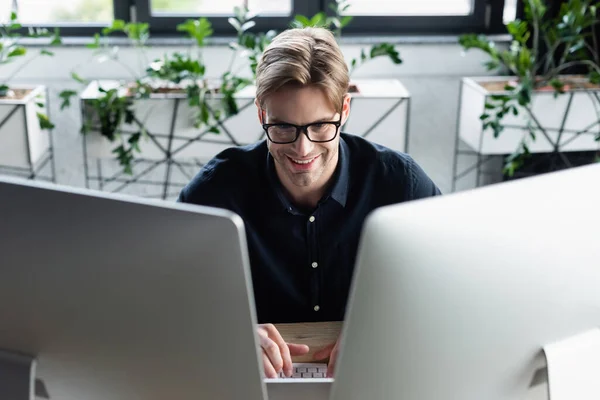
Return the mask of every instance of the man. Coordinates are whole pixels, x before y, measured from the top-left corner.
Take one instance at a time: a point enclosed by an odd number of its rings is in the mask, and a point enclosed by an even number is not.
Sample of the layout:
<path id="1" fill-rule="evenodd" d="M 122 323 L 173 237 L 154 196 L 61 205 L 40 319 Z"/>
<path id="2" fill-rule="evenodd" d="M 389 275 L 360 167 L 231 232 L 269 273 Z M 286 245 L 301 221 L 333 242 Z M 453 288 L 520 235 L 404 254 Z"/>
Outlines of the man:
<path id="1" fill-rule="evenodd" d="M 374 209 L 386 205 L 437 195 L 441 192 L 409 156 L 371 143 L 360 137 L 339 133 L 350 113 L 349 78 L 347 65 L 333 35 L 323 28 L 289 29 L 278 35 L 265 51 L 257 69 L 256 102 L 259 120 L 266 133 L 266 140 L 250 146 L 227 149 L 211 160 L 181 192 L 179 201 L 229 209 L 242 217 L 245 223 L 259 326 L 258 330 L 266 377 L 275 377 L 281 370 L 288 377 L 292 372 L 291 355 L 307 354 L 308 347 L 285 342 L 271 323 L 343 320 L 362 226 L 366 216 Z M 333 344 L 314 355 L 316 360 L 329 359 L 328 375 L 333 376 L 338 344 Z"/>

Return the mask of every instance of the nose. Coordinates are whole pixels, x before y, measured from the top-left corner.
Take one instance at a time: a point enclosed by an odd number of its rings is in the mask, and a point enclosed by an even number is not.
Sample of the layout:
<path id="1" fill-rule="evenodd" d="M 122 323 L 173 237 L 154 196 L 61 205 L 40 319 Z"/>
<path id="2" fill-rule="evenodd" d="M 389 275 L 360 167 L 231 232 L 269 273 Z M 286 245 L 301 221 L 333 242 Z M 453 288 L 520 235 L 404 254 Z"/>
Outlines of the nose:
<path id="1" fill-rule="evenodd" d="M 310 141 L 304 131 L 299 135 L 297 140 L 293 143 L 294 149 L 298 156 L 303 157 L 308 156 L 312 151 L 314 147 L 314 143 Z"/>

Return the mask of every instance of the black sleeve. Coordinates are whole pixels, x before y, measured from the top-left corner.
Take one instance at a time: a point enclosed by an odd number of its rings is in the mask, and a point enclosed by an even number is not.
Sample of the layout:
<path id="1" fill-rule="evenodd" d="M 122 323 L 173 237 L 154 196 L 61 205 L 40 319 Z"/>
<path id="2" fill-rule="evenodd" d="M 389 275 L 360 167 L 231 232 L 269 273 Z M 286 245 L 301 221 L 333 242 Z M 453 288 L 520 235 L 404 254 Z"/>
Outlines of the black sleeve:
<path id="1" fill-rule="evenodd" d="M 411 189 L 407 194 L 410 197 L 405 200 L 413 200 L 436 196 L 440 195 L 442 194 L 440 190 L 419 165 L 410 157 L 409 170 L 409 178 Z"/>
<path id="2" fill-rule="evenodd" d="M 227 200 L 231 195 L 232 182 L 229 182 L 227 171 L 224 168 L 216 168 L 215 163 L 209 161 L 198 173 L 181 191 L 176 201 L 181 203 L 185 203 L 225 208 L 228 203 Z M 222 172 L 215 172 L 218 169 Z"/>

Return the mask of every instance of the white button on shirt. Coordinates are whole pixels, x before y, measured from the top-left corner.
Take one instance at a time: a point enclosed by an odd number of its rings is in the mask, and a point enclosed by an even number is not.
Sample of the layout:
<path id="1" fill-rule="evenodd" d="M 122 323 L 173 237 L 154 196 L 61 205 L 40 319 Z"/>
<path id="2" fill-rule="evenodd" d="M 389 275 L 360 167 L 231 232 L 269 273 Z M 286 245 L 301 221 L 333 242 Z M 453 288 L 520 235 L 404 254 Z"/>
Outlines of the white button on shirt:
<path id="1" fill-rule="evenodd" d="M 317 305 L 314 307 L 314 311 L 319 311 L 320 309 L 319 305 Z"/>
<path id="2" fill-rule="evenodd" d="M 318 267 L 318 263 L 317 262 L 313 262 L 312 265 L 313 268 L 317 268 Z"/>
<path id="3" fill-rule="evenodd" d="M 310 216 L 309 220 L 310 222 L 314 222 L 315 221 L 315 217 L 314 216 Z"/>

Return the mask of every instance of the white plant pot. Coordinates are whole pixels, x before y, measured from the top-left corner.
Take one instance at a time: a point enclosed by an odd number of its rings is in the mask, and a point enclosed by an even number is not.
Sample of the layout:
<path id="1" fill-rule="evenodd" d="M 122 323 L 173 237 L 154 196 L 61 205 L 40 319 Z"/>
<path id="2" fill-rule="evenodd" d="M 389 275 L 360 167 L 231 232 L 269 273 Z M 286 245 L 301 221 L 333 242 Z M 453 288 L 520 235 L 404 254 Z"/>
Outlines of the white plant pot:
<path id="1" fill-rule="evenodd" d="M 197 108 L 189 106 L 186 94 L 157 94 L 148 99 L 136 100 L 133 107 L 136 118 L 145 126 L 150 137 L 145 137 L 140 144 L 141 153 L 136 156 L 148 160 L 164 160 L 166 156 L 165 150 L 169 150 L 173 158 L 180 160 L 190 159 L 205 162 L 221 151 L 232 146 L 253 143 L 262 137 L 262 129 L 256 121 L 257 117 L 256 110 L 253 104 L 253 88 L 248 88 L 237 95 L 237 102 L 241 112 L 222 123 L 228 134 L 222 128 L 219 134 L 207 133 L 198 140 L 198 136 L 207 128 L 203 126 L 199 128 L 194 127 L 194 117 L 198 111 Z M 108 139 L 100 135 L 99 131 L 91 130 L 85 138 L 87 156 L 95 158 L 115 158 L 113 150 L 118 146 L 118 142 L 111 143 Z M 117 82 L 111 81 L 91 82 L 81 96 L 83 109 L 89 101 L 100 97 L 98 85 L 107 90 L 118 86 Z M 139 125 L 123 123 L 121 129 L 126 132 L 139 132 Z M 169 137 L 172 128 L 174 133 L 171 141 Z M 126 139 L 131 135 L 126 134 L 122 136 Z M 216 106 L 217 98 L 212 106 Z"/>
<path id="2" fill-rule="evenodd" d="M 0 99 L 0 166 L 16 169 L 34 169 L 44 158 L 51 148 L 51 138 L 48 131 L 41 129 L 37 116 L 37 112 L 48 114 L 46 99 L 46 88 L 42 86 L 19 86 L 11 86 L 11 89 L 24 90 L 31 90 L 26 97 L 16 100 Z M 40 103 L 44 105 L 41 109 L 36 103 Z"/>
<path id="3" fill-rule="evenodd" d="M 371 141 L 400 152 L 408 152 L 409 138 L 409 131 L 410 95 L 408 91 L 400 81 L 392 79 L 366 79 L 352 81 L 357 87 L 359 92 L 352 95 L 350 118 L 343 128 L 344 132 L 364 137 Z"/>
<path id="4" fill-rule="evenodd" d="M 536 132 L 536 140 L 528 144 L 531 153 L 545 153 L 554 151 L 553 143 L 558 143 L 561 152 L 585 151 L 598 150 L 599 144 L 595 139 L 598 129 L 599 118 L 596 109 L 599 101 L 590 96 L 600 96 L 600 90 L 589 90 L 573 89 L 555 98 L 553 91 L 539 91 L 534 93 L 531 105 L 532 113 L 546 131 L 551 140 L 547 140 L 541 132 Z M 491 128 L 484 131 L 480 117 L 485 111 L 486 100 L 492 95 L 506 93 L 502 91 L 491 91 L 482 85 L 489 82 L 501 82 L 514 79 L 514 77 L 480 77 L 476 78 L 462 78 L 459 109 L 458 136 L 474 151 L 483 155 L 501 155 L 510 154 L 517 150 L 523 138 L 528 135 L 527 120 L 528 113 L 521 107 L 518 117 L 508 113 L 501 122 L 504 127 L 498 138 L 494 138 Z"/>
<path id="5" fill-rule="evenodd" d="M 191 159 L 206 162 L 221 151 L 232 146 L 250 144 L 264 138 L 264 133 L 259 123 L 256 109 L 254 105 L 255 87 L 250 85 L 236 95 L 238 105 L 240 112 L 224 121 L 220 134 L 208 133 L 199 140 L 194 140 L 205 128 L 196 129 L 193 125 L 193 118 L 197 110 L 189 106 L 185 94 L 152 95 L 149 99 L 136 100 L 134 107 L 136 117 L 142 122 L 154 139 L 146 138 L 142 140 L 139 157 L 148 160 L 157 160 L 166 159 L 164 150 L 169 148 L 169 135 L 173 123 L 175 136 L 171 142 L 172 157 L 179 160 Z M 352 113 L 343 130 L 356 135 L 365 135 L 370 140 L 402 152 L 407 151 L 409 101 L 410 97 L 403 85 L 397 80 L 363 80 L 355 82 L 360 92 L 352 95 Z M 94 158 L 114 158 L 113 150 L 118 146 L 118 142 L 112 143 L 97 131 L 91 130 L 85 138 L 87 156 Z M 106 90 L 120 86 L 118 82 L 112 81 L 91 82 L 80 97 L 83 104 L 100 97 L 99 85 Z M 123 124 L 122 129 L 127 132 L 137 132 L 139 128 L 133 125 Z M 177 113 L 173 121 L 176 102 Z"/>

